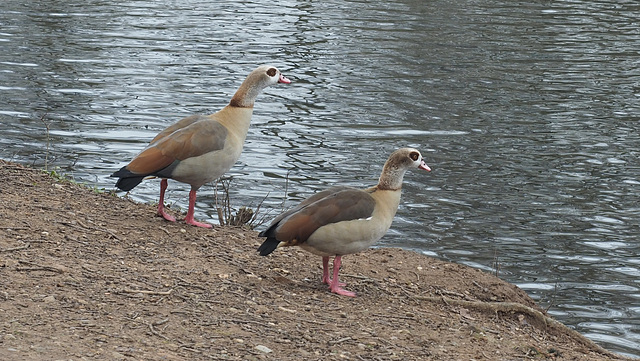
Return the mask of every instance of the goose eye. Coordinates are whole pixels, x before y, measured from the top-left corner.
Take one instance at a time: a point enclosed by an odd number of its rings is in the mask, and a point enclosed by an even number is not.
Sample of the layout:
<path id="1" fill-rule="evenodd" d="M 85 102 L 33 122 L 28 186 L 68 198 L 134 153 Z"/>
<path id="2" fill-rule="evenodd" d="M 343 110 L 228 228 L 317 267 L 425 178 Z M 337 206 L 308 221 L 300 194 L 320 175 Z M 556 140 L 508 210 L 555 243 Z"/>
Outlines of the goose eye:
<path id="1" fill-rule="evenodd" d="M 267 75 L 271 77 L 275 76 L 277 72 L 277 69 L 275 68 L 269 68 L 267 71 Z"/>
<path id="2" fill-rule="evenodd" d="M 409 156 L 413 161 L 417 161 L 419 158 L 419 154 L 416 152 L 411 152 Z"/>

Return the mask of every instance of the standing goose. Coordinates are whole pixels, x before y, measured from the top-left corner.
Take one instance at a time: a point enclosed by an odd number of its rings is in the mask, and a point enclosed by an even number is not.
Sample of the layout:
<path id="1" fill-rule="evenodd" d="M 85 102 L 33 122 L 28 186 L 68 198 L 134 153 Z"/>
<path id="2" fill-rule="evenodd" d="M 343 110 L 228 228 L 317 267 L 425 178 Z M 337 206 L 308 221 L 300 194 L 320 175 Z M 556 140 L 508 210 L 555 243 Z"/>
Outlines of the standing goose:
<path id="1" fill-rule="evenodd" d="M 233 96 L 229 104 L 214 114 L 208 115 L 193 115 L 185 118 L 170 126 L 158 134 L 143 151 L 134 158 L 130 163 L 111 175 L 119 178 L 115 186 L 127 192 L 137 186 L 145 177 L 154 176 L 162 178 L 160 192 L 160 196 L 157 213 L 167 220 L 172 222 L 176 219 L 164 211 L 164 197 L 169 178 L 191 185 L 188 210 L 185 223 L 200 227 L 211 228 L 210 224 L 197 222 L 194 218 L 194 210 L 197 190 L 203 185 L 220 177 L 230 169 L 240 156 L 252 117 L 254 102 L 261 91 L 267 87 L 279 83 L 290 83 L 291 81 L 282 75 L 278 69 L 272 66 L 265 65 L 259 67 L 250 73 Z"/>
<path id="2" fill-rule="evenodd" d="M 341 265 L 341 256 L 359 252 L 368 248 L 380 239 L 390 227 L 399 204 L 404 173 L 412 167 L 430 171 L 418 150 L 411 148 L 404 148 L 394 151 L 385 163 L 377 185 L 363 190 L 342 186 L 337 186 L 318 193 L 304 200 L 297 206 L 277 216 L 268 228 L 258 235 L 267 238 L 258 249 L 261 256 L 266 256 L 280 246 L 298 246 L 323 258 L 323 271 L 322 282 L 328 284 L 331 291 L 341 295 L 355 297 L 355 293 L 342 289 L 337 276 Z M 335 256 L 333 264 L 333 278 L 329 277 L 328 265 L 330 256 Z"/>

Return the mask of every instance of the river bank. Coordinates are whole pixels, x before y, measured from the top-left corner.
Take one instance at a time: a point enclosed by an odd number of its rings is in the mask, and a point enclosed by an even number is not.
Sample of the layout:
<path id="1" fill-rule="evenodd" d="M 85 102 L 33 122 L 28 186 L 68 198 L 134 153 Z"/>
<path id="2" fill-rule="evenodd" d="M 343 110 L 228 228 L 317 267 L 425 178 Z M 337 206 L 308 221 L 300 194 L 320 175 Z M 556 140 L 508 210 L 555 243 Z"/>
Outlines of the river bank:
<path id="1" fill-rule="evenodd" d="M 261 241 L 256 231 L 233 227 L 195 228 L 181 222 L 171 223 L 154 216 L 156 208 L 55 178 L 42 171 L 0 160 L 0 314 L 0 358 L 4 360 L 263 360 L 333 359 L 358 360 L 625 360 L 620 356 L 609 352 L 549 317 L 524 291 L 485 272 L 399 249 L 374 249 L 344 258 L 341 275 L 358 297 L 353 299 L 329 293 L 320 281 L 321 259 L 296 248 L 282 249 L 267 257 L 258 257 L 256 250 Z"/>

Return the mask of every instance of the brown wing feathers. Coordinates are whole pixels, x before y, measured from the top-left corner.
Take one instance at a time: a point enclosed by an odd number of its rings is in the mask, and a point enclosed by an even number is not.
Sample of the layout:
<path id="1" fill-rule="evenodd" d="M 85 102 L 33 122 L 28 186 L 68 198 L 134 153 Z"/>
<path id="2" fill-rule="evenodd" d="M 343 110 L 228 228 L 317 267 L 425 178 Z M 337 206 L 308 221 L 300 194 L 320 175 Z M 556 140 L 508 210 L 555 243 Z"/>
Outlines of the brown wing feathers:
<path id="1" fill-rule="evenodd" d="M 150 143 L 151 144 L 170 135 L 176 131 L 187 127 L 192 124 L 202 120 L 205 120 L 207 117 L 203 115 L 193 115 L 186 117 L 175 123 L 166 128 L 158 134 L 156 136 Z"/>
<path id="2" fill-rule="evenodd" d="M 272 252 L 281 241 L 288 246 L 294 245 L 305 242 L 318 228 L 338 222 L 367 218 L 372 215 L 375 205 L 375 200 L 366 192 L 356 189 L 345 187 L 337 187 L 312 196 L 304 201 L 297 207 L 277 218 L 266 231 L 261 232 L 259 236 L 268 237 L 259 249 L 261 255 L 266 255 Z"/>
<path id="3" fill-rule="evenodd" d="M 210 118 L 206 116 L 197 115 L 185 118 L 166 129 L 153 139 L 148 147 L 136 157 L 126 166 L 111 175 L 120 178 L 116 184 L 118 188 L 127 191 L 132 189 L 140 183 L 146 176 L 155 175 L 170 178 L 172 169 L 165 169 L 175 162 L 198 156 L 217 150 L 223 149 L 227 135 L 227 129 L 221 124 L 217 122 L 212 122 Z"/>

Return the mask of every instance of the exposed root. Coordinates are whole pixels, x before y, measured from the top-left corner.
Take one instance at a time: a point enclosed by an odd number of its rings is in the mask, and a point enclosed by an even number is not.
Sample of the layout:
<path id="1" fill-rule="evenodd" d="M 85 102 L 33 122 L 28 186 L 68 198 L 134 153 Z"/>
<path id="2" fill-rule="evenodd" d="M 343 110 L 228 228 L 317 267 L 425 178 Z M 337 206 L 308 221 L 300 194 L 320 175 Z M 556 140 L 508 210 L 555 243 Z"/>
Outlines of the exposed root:
<path id="1" fill-rule="evenodd" d="M 507 302 L 494 302 L 472 301 L 462 300 L 449 298 L 442 296 L 438 297 L 430 296 L 415 296 L 416 299 L 442 303 L 449 306 L 453 305 L 476 309 L 481 311 L 497 313 L 499 312 L 506 313 L 518 313 L 526 315 L 546 327 L 547 331 L 552 330 L 562 334 L 568 334 L 585 346 L 591 350 L 611 357 L 618 358 L 621 356 L 605 349 L 586 337 L 556 320 L 545 315 L 541 312 L 528 306 L 519 303 Z"/>

